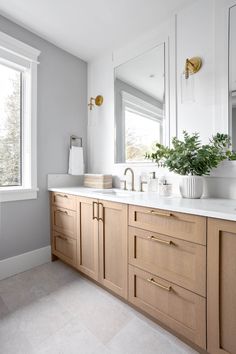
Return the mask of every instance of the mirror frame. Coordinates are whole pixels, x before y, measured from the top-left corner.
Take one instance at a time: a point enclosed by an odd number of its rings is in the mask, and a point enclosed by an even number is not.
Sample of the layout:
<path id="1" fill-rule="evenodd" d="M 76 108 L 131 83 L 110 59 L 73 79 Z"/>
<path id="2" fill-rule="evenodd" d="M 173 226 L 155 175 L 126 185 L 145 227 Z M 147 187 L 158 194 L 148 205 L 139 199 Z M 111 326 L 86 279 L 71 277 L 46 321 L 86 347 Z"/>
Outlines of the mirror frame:
<path id="1" fill-rule="evenodd" d="M 170 146 L 171 138 L 177 134 L 176 107 L 176 55 L 176 41 L 175 37 L 176 17 L 171 22 L 164 26 L 164 32 L 162 28 L 162 35 L 158 35 L 156 32 L 147 38 L 143 38 L 141 41 L 135 42 L 117 51 L 113 52 L 113 88 L 114 88 L 115 78 L 115 69 L 119 66 L 149 51 L 162 44 L 164 44 L 164 61 L 165 74 L 164 78 L 165 96 L 165 117 L 166 121 L 163 140 L 167 146 Z M 151 161 L 143 162 L 116 162 L 117 153 L 116 144 L 116 128 L 115 105 L 115 98 L 114 89 L 113 90 L 113 94 L 114 105 L 113 109 L 114 115 L 114 164 L 121 165 L 125 165 L 140 166 L 145 165 L 145 166 L 153 164 Z M 170 80 L 174 84 L 170 85 Z"/>

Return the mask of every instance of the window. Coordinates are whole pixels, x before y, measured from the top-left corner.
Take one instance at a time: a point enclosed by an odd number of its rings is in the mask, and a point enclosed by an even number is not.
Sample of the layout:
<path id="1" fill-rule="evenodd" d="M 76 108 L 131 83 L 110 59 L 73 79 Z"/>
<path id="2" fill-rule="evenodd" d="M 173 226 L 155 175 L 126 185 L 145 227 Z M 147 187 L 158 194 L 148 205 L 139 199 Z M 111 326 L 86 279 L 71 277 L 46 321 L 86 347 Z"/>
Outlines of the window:
<path id="1" fill-rule="evenodd" d="M 122 92 L 123 115 L 124 119 L 124 138 L 125 161 L 128 162 L 148 162 L 145 159 L 145 152 L 153 150 L 154 145 L 158 142 L 163 143 L 163 109 L 153 105 L 145 101 L 125 92 Z"/>
<path id="2" fill-rule="evenodd" d="M 37 197 L 37 185 L 36 141 L 37 81 L 37 59 L 40 53 L 39 51 L 0 32 L 0 201 L 5 201 L 27 199 L 33 199 Z"/>

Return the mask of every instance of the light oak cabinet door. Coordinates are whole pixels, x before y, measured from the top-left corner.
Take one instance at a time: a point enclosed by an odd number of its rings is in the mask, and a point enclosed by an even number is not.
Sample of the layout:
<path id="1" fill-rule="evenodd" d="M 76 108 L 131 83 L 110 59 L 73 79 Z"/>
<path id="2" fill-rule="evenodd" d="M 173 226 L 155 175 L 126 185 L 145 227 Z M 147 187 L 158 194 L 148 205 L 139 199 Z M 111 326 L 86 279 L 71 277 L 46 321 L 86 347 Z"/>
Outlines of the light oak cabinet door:
<path id="1" fill-rule="evenodd" d="M 172 282 L 196 293 L 205 297 L 206 297 L 206 247 L 198 244 L 189 242 L 168 236 L 140 229 L 129 227 L 129 263 L 133 265 Z"/>
<path id="2" fill-rule="evenodd" d="M 64 235 L 56 231 L 53 231 L 52 240 L 52 250 L 53 254 L 57 256 L 64 261 L 69 264 L 75 267 L 76 267 L 76 240 L 67 236 Z"/>
<path id="3" fill-rule="evenodd" d="M 78 235 L 77 242 L 77 266 L 78 270 L 79 270 L 95 280 L 98 280 L 98 201 L 90 198 L 77 197 L 77 231 Z"/>
<path id="4" fill-rule="evenodd" d="M 236 354 L 236 266 L 236 222 L 227 221 L 215 219 L 208 219 L 208 248 L 207 257 L 208 261 L 207 272 L 207 294 L 207 334 L 208 352 L 212 354 Z"/>
<path id="5" fill-rule="evenodd" d="M 194 215 L 175 212 L 157 209 L 153 209 L 145 207 L 135 206 L 129 205 L 129 225 L 138 228 L 170 236 L 199 244 L 206 245 L 206 218 L 204 217 Z"/>
<path id="6" fill-rule="evenodd" d="M 65 235 L 75 239 L 77 238 L 77 230 L 76 215 L 76 211 L 74 211 L 62 208 L 63 207 L 52 206 L 52 226 L 53 230 L 55 230 Z"/>
<path id="7" fill-rule="evenodd" d="M 127 240 L 127 215 L 128 209 L 127 205 L 118 203 L 103 201 L 99 200 L 99 279 L 100 283 L 122 297 L 127 298 L 127 268 L 128 264 L 127 247 L 128 249 Z"/>
<path id="8" fill-rule="evenodd" d="M 129 301 L 143 310 L 173 330 L 187 338 L 194 343 L 205 349 L 206 347 L 206 299 L 196 294 L 163 279 L 135 267 L 129 265 Z"/>
<path id="9" fill-rule="evenodd" d="M 68 194 L 56 192 L 51 192 L 51 201 L 52 205 L 59 207 L 76 211 L 76 196 Z"/>

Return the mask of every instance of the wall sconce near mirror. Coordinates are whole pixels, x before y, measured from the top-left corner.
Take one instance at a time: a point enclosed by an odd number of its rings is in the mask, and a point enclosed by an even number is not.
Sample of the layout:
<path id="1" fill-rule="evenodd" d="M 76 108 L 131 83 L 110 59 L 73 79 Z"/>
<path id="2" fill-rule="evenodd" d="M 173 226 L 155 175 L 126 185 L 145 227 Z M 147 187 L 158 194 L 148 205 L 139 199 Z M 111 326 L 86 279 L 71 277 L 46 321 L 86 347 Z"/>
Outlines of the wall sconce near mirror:
<path id="1" fill-rule="evenodd" d="M 196 73 L 200 70 L 202 65 L 202 61 L 200 57 L 194 57 L 189 59 L 187 57 L 185 64 L 185 69 L 184 73 L 185 75 L 185 79 L 188 79 L 190 75 L 192 75 Z"/>
<path id="2" fill-rule="evenodd" d="M 98 95 L 97 97 L 96 95 L 96 98 L 91 97 L 89 102 L 88 104 L 90 111 L 92 110 L 95 105 L 97 106 L 101 106 L 103 104 L 103 100 L 104 100 L 102 95 Z"/>
<path id="3" fill-rule="evenodd" d="M 195 102 L 194 77 L 193 73 L 194 74 L 198 72 L 201 69 L 202 65 L 202 59 L 199 57 L 192 57 L 191 59 L 187 58 L 185 62 L 185 67 L 183 72 L 181 76 L 181 103 L 191 103 Z"/>

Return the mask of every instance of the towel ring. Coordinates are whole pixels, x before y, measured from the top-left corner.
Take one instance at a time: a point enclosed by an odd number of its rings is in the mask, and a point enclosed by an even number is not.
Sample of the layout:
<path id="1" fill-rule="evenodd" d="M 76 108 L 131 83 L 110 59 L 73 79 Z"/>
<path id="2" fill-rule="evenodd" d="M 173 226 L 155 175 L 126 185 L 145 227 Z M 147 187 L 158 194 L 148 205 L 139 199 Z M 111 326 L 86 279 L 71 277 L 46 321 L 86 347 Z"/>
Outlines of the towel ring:
<path id="1" fill-rule="evenodd" d="M 79 137 L 75 135 L 71 135 L 70 138 L 70 149 L 72 146 L 76 146 L 80 147 L 84 146 L 82 144 L 82 137 Z"/>

